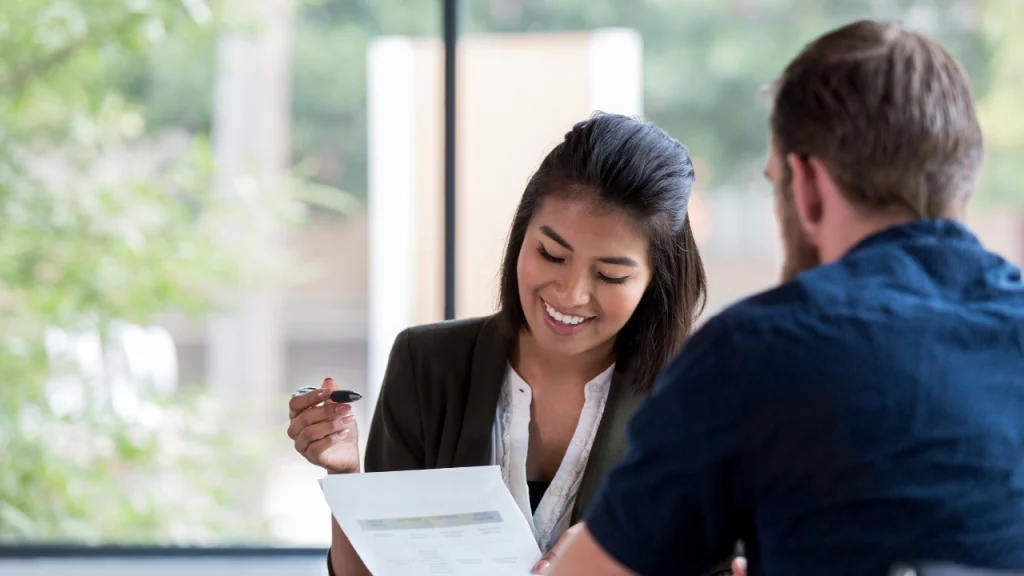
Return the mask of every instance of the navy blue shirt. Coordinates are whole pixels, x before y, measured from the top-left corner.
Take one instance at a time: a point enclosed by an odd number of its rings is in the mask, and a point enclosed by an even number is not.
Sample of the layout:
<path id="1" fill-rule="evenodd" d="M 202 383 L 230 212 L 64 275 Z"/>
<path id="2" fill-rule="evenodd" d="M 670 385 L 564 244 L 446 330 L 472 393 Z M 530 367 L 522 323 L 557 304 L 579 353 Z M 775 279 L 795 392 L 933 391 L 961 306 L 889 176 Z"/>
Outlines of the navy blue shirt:
<path id="1" fill-rule="evenodd" d="M 802 273 L 795 281 L 735 305 L 706 324 L 664 372 L 654 392 L 629 425 L 630 452 L 609 475 L 587 517 L 588 528 L 602 547 L 621 563 L 642 575 L 699 574 L 730 553 L 737 539 L 744 541 L 752 575 L 884 575 L 895 561 L 945 561 L 995 568 L 1024 568 L 1024 288 L 1018 268 L 987 252 L 962 225 L 949 221 L 921 221 L 882 232 L 861 242 L 838 262 Z"/>

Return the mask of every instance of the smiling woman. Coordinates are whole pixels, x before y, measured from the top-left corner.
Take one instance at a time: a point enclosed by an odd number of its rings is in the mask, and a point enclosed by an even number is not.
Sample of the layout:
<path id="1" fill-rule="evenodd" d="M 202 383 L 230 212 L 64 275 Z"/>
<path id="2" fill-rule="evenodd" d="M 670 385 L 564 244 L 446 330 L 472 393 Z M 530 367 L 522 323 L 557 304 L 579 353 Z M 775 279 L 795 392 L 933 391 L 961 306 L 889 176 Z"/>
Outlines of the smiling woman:
<path id="1" fill-rule="evenodd" d="M 641 233 L 630 229 L 625 215 L 614 211 L 599 212 L 594 199 L 572 201 L 550 198 L 544 202 L 535 218 L 537 222 L 554 221 L 564 235 L 574 239 L 577 249 L 550 226 L 542 225 L 528 232 L 529 241 L 537 249 L 520 251 L 517 268 L 520 283 L 537 297 L 520 297 L 524 311 L 546 312 L 538 316 L 560 336 L 571 336 L 588 327 L 598 342 L 576 339 L 575 347 L 585 349 L 597 348 L 610 341 L 628 319 L 649 284 L 651 276 L 646 256 L 646 243 Z M 601 257 L 603 253 L 624 253 L 633 256 Z M 543 347 L 554 350 L 561 341 L 555 340 Z M 540 340 L 547 340 L 542 332 L 533 336 Z"/>
<path id="2" fill-rule="evenodd" d="M 655 376 L 687 338 L 705 298 L 704 270 L 686 216 L 695 174 L 686 148 L 655 126 L 625 116 L 601 114 L 577 124 L 546 157 L 526 188 L 512 224 L 501 274 L 501 310 L 496 316 L 414 327 L 399 335 L 393 347 L 364 455 L 366 471 L 380 471 L 497 465 L 544 553 L 549 551 L 585 511 L 605 473 L 624 453 L 625 425 L 652 386 Z M 290 434 L 299 453 L 332 473 L 359 473 L 357 424 L 347 407 L 326 401 L 326 389 L 292 398 Z M 330 565 L 338 575 L 366 569 L 335 522 Z"/>
<path id="3" fill-rule="evenodd" d="M 524 332 L 533 335 L 520 345 L 537 345 L 539 353 L 563 355 L 599 365 L 611 358 L 631 365 L 632 385 L 639 391 L 648 391 L 657 373 L 684 342 L 703 304 L 706 292 L 704 270 L 689 223 L 688 205 L 695 176 L 687 149 L 656 126 L 618 115 L 600 115 L 577 125 L 545 159 L 529 183 L 514 218 L 502 269 L 500 314 L 512 333 Z M 551 330 L 530 330 L 544 325 Z"/>

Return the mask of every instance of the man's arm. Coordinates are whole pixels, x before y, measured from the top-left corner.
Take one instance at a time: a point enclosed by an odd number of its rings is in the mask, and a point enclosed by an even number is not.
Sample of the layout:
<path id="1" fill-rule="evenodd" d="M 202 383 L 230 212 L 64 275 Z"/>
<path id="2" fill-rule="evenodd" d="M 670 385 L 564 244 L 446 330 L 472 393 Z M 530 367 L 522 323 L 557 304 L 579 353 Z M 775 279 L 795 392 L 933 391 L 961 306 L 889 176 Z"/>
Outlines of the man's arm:
<path id="1" fill-rule="evenodd" d="M 555 562 L 555 571 L 551 573 L 555 576 L 635 576 L 634 572 L 620 564 L 599 545 L 583 524 L 579 524 L 580 530 L 566 545 L 565 550 L 553 557 Z M 709 576 L 714 576 L 730 573 L 734 576 L 747 576 L 747 564 L 744 558 L 739 557 L 732 560 L 727 566 L 723 566 L 711 572 Z"/>
<path id="2" fill-rule="evenodd" d="M 619 563 L 602 548 L 584 526 L 579 532 L 567 545 L 565 551 L 555 557 L 555 561 L 551 576 L 632 576 L 636 574 Z"/>
<path id="3" fill-rule="evenodd" d="M 666 574 L 699 575 L 713 566 L 714 562 L 728 557 L 739 536 L 742 511 L 736 500 L 738 455 L 743 444 L 742 413 L 738 388 L 746 383 L 736 366 L 745 366 L 751 360 L 740 356 L 734 348 L 726 320 L 718 317 L 696 335 L 660 377 L 655 392 L 634 417 L 629 429 L 630 448 L 625 458 L 605 479 L 598 497 L 586 516 L 587 528 L 555 563 L 552 574 L 563 576 L 574 574 L 615 575 L 637 573 L 649 575 Z"/>

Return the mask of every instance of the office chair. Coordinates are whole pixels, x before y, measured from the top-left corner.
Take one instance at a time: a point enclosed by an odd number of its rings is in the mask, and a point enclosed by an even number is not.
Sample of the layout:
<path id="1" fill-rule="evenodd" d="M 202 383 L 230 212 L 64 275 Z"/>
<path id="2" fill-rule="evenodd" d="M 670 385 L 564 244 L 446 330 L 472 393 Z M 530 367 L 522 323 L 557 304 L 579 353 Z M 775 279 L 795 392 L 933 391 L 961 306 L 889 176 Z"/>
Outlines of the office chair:
<path id="1" fill-rule="evenodd" d="M 919 564 L 900 564 L 893 566 L 888 576 L 1024 576 L 1024 570 L 1012 570 L 1006 571 L 949 564 L 933 563 L 923 563 Z"/>

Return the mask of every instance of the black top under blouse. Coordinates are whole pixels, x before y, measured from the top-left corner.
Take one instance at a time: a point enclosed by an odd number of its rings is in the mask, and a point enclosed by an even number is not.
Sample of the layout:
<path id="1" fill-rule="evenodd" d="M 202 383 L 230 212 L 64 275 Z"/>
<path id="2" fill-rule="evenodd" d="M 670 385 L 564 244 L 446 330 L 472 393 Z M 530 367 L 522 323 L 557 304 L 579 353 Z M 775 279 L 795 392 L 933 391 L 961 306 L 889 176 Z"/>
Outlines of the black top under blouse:
<path id="1" fill-rule="evenodd" d="M 550 484 L 550 482 L 536 481 L 527 481 L 530 500 L 531 513 L 535 513 L 538 506 Z"/>

